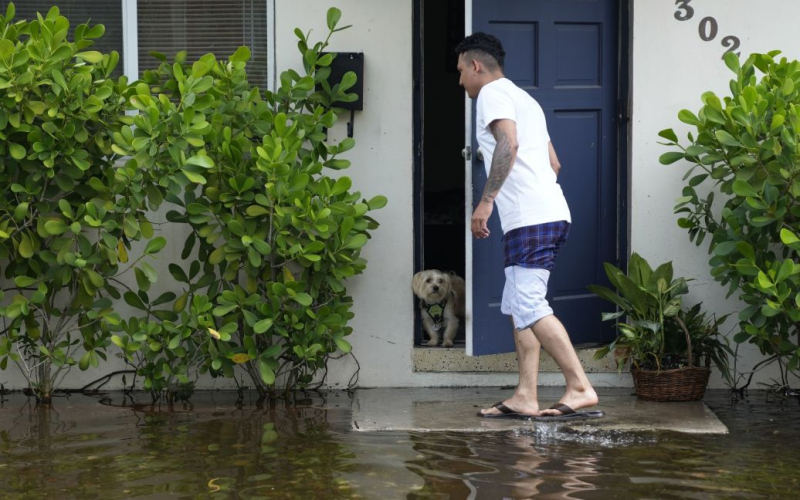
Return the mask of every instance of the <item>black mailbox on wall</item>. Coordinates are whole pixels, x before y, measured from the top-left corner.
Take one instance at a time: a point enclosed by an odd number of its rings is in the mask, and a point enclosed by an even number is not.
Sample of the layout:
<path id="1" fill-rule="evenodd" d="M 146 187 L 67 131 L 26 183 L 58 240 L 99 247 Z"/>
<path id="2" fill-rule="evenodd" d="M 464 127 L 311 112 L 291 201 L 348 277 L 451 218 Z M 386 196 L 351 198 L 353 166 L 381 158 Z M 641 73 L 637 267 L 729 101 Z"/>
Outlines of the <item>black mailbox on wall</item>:
<path id="1" fill-rule="evenodd" d="M 337 102 L 334 106 L 347 110 L 356 111 L 363 110 L 363 98 L 364 54 L 361 52 L 339 52 L 333 60 L 330 66 L 331 72 L 328 83 L 332 86 L 340 83 L 345 73 L 352 71 L 356 74 L 357 80 L 354 86 L 347 90 L 348 93 L 357 93 L 358 99 L 352 102 Z"/>

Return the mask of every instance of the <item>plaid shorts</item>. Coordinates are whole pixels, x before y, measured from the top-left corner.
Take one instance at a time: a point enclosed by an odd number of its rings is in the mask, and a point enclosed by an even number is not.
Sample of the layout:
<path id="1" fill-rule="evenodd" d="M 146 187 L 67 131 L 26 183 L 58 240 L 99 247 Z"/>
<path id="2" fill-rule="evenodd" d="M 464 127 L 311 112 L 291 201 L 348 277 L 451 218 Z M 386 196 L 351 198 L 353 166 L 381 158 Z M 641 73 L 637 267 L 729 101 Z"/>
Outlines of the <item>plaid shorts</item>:
<path id="1" fill-rule="evenodd" d="M 555 260 L 569 233 L 570 224 L 566 220 L 516 228 L 503 235 L 504 251 L 504 267 L 517 266 L 528 268 L 537 268 L 552 271 L 555 265 Z"/>

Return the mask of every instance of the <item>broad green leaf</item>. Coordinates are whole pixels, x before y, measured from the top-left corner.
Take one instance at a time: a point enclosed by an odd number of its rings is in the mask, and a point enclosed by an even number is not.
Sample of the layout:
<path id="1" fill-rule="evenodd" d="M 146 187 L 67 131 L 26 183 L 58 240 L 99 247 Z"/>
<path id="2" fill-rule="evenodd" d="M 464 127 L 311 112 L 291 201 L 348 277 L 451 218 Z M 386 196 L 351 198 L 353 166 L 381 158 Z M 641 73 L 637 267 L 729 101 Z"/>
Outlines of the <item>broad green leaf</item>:
<path id="1" fill-rule="evenodd" d="M 103 54 L 97 51 L 86 51 L 84 52 L 75 53 L 75 57 L 80 58 L 87 62 L 94 64 L 97 64 L 103 61 Z"/>
<path id="2" fill-rule="evenodd" d="M 660 163 L 666 165 L 674 163 L 680 160 L 684 159 L 685 155 L 681 152 L 669 152 L 662 154 L 659 158 Z"/>
<path id="3" fill-rule="evenodd" d="M 328 29 L 332 31 L 335 30 L 338 23 L 342 16 L 341 10 L 335 7 L 331 7 L 327 12 L 327 25 Z"/>
<path id="4" fill-rule="evenodd" d="M 343 248 L 348 249 L 355 249 L 363 247 L 367 242 L 368 239 L 366 235 L 362 234 L 356 234 L 348 239 L 346 243 Z"/>
<path id="5" fill-rule="evenodd" d="M 217 265 L 223 261 L 225 254 L 224 247 L 219 247 L 212 252 L 208 257 L 208 262 L 213 265 Z"/>
<path id="6" fill-rule="evenodd" d="M 621 308 L 628 311 L 631 307 L 631 305 L 616 293 L 610 289 L 602 286 L 596 285 L 588 285 L 588 289 L 600 297 L 606 300 L 615 304 Z"/>
<path id="7" fill-rule="evenodd" d="M 794 262 L 790 259 L 786 259 L 781 265 L 776 276 L 775 283 L 780 283 L 790 276 L 793 272 L 794 268 Z"/>
<path id="8" fill-rule="evenodd" d="M 49 234 L 56 235 L 56 236 L 64 233 L 70 228 L 61 220 L 50 220 L 44 223 L 44 230 Z"/>
<path id="9" fill-rule="evenodd" d="M 338 179 L 334 185 L 331 191 L 331 196 L 336 196 L 345 192 L 351 188 L 352 182 L 350 178 L 346 176 L 343 176 Z"/>
<path id="10" fill-rule="evenodd" d="M 28 235 L 23 234 L 20 241 L 19 246 L 19 252 L 22 257 L 27 258 L 31 258 L 34 254 L 34 247 L 32 242 Z"/>
<path id="11" fill-rule="evenodd" d="M 234 63 L 239 62 L 246 62 L 250 60 L 251 56 L 250 49 L 246 46 L 240 46 L 233 55 L 230 56 L 229 60 Z"/>
<path id="12" fill-rule="evenodd" d="M 275 375 L 274 371 L 270 368 L 268 364 L 263 361 L 259 361 L 259 370 L 261 378 L 264 383 L 268 385 L 272 385 L 275 381 Z"/>
<path id="13" fill-rule="evenodd" d="M 189 158 L 185 163 L 191 165 L 196 165 L 206 169 L 214 167 L 214 161 L 210 157 L 203 155 L 196 155 Z"/>
<path id="14" fill-rule="evenodd" d="M 351 88 L 357 81 L 357 75 L 352 71 L 347 71 L 344 75 L 340 83 L 340 90 L 345 91 Z"/>
<path id="15" fill-rule="evenodd" d="M 87 351 L 80 359 L 78 364 L 80 369 L 80 370 L 84 371 L 88 369 L 90 365 L 90 356 L 91 352 Z"/>
<path id="16" fill-rule="evenodd" d="M 658 133 L 659 136 L 673 142 L 677 143 L 678 139 L 675 133 L 672 129 L 664 129 Z"/>
<path id="17" fill-rule="evenodd" d="M 309 294 L 305 293 L 298 293 L 293 297 L 295 301 L 302 305 L 307 307 L 311 305 L 313 301 L 312 297 Z"/>
<path id="18" fill-rule="evenodd" d="M 15 286 L 22 288 L 26 288 L 31 286 L 38 282 L 39 280 L 35 278 L 24 276 L 19 276 L 14 279 Z"/>
<path id="19" fill-rule="evenodd" d="M 255 333 L 259 334 L 263 334 L 271 328 L 273 324 L 273 321 L 270 317 L 265 319 L 261 320 L 256 323 L 253 328 Z"/>
<path id="20" fill-rule="evenodd" d="M 24 159 L 27 153 L 25 148 L 20 145 L 15 143 L 9 142 L 8 146 L 12 157 L 17 160 L 21 160 Z"/>
<path id="21" fill-rule="evenodd" d="M 13 217 L 15 221 L 20 222 L 28 215 L 29 203 L 27 202 L 23 202 L 19 204 L 14 208 Z"/>
<path id="22" fill-rule="evenodd" d="M 173 304 L 173 312 L 179 313 L 184 310 L 187 304 L 189 295 L 187 291 L 181 295 Z"/>
<path id="23" fill-rule="evenodd" d="M 334 341 L 339 349 L 340 350 L 344 353 L 349 353 L 352 349 L 352 347 L 350 343 L 345 340 L 344 339 L 335 337 Z"/>
<path id="24" fill-rule="evenodd" d="M 726 65 L 733 73 L 738 73 L 740 69 L 739 59 L 737 55 L 733 52 L 727 52 L 723 58 Z"/>
<path id="25" fill-rule="evenodd" d="M 372 210 L 377 210 L 382 208 L 386 206 L 388 202 L 387 196 L 378 195 L 369 200 L 367 203 L 371 211 Z"/>
<path id="26" fill-rule="evenodd" d="M 160 236 L 148 241 L 145 251 L 145 254 L 153 254 L 157 253 L 166 246 L 166 239 Z"/>
<path id="27" fill-rule="evenodd" d="M 123 298 L 127 304 L 135 308 L 142 310 L 147 310 L 147 308 L 139 297 L 139 296 L 134 293 L 128 290 L 123 296 Z"/>
<path id="28" fill-rule="evenodd" d="M 795 88 L 794 82 L 792 77 L 790 76 L 786 78 L 784 83 L 781 89 L 781 93 L 786 96 L 787 96 L 793 93 Z"/>
<path id="29" fill-rule="evenodd" d="M 690 125 L 700 125 L 701 123 L 695 114 L 688 110 L 684 109 L 679 112 L 678 116 L 679 120 Z"/>
<path id="30" fill-rule="evenodd" d="M 800 243 L 800 239 L 790 230 L 786 228 L 782 228 L 780 232 L 780 238 L 783 243 L 788 246 L 796 245 Z"/>
<path id="31" fill-rule="evenodd" d="M 721 256 L 725 256 L 729 254 L 734 251 L 737 247 L 737 242 L 733 241 L 726 241 L 716 245 L 713 250 L 714 254 Z"/>
<path id="32" fill-rule="evenodd" d="M 259 205 L 252 205 L 246 208 L 246 212 L 248 216 L 255 217 L 266 215 L 270 213 L 268 209 Z"/>
<path id="33" fill-rule="evenodd" d="M 732 188 L 734 193 L 739 196 L 748 197 L 759 198 L 759 194 L 748 182 L 741 180 L 737 180 L 733 182 Z"/>
<path id="34" fill-rule="evenodd" d="M 719 141 L 723 144 L 727 146 L 737 147 L 741 146 L 740 142 L 734 138 L 731 134 L 726 131 L 722 130 L 716 130 L 715 135 Z"/>
<path id="35" fill-rule="evenodd" d="M 186 169 L 181 169 L 181 171 L 187 178 L 191 182 L 197 183 L 203 185 L 205 185 L 207 181 L 202 175 L 192 172 Z"/>

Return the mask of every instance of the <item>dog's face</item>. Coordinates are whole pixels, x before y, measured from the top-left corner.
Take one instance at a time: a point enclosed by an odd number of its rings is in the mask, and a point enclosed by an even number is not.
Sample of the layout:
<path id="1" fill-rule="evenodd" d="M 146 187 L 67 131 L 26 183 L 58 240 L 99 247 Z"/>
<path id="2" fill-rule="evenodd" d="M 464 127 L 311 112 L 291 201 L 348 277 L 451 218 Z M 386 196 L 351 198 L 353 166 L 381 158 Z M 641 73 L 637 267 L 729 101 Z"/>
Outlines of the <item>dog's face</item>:
<path id="1" fill-rule="evenodd" d="M 449 274 L 436 270 L 427 270 L 415 274 L 412 281 L 412 287 L 415 294 L 427 303 L 436 303 L 440 302 L 446 298 L 450 292 L 451 284 L 451 278 Z"/>

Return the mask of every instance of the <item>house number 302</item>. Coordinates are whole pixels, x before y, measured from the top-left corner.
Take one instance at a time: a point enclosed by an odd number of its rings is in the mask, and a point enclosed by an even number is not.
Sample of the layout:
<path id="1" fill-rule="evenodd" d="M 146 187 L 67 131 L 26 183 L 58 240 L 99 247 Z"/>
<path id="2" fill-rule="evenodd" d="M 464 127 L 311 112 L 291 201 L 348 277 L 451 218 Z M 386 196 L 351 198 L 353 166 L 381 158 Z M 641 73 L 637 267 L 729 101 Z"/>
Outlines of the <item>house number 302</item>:
<path id="1" fill-rule="evenodd" d="M 717 38 L 719 27 L 717 20 L 712 16 L 707 16 L 700 20 L 698 27 L 698 33 L 700 38 L 704 41 L 712 41 Z M 676 0 L 675 3 L 677 7 L 674 17 L 679 21 L 688 21 L 694 17 L 695 11 L 691 5 L 691 0 Z M 728 48 L 724 53 L 732 52 L 738 49 L 740 45 L 740 39 L 734 35 L 729 35 L 722 38 L 721 43 L 722 46 Z M 740 52 L 736 52 L 736 56 L 740 56 Z"/>

